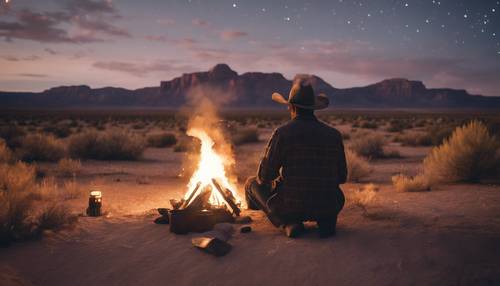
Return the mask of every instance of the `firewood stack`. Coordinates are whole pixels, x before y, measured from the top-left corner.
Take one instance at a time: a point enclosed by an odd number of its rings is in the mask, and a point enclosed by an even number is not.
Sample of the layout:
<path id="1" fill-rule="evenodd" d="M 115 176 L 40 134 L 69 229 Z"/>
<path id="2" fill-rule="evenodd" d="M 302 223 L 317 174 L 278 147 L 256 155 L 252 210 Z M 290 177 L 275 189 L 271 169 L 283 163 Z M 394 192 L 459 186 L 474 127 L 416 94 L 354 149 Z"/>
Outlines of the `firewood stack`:
<path id="1" fill-rule="evenodd" d="M 199 182 L 188 199 L 177 200 L 173 199 L 170 201 L 173 208 L 168 214 L 171 232 L 179 234 L 185 234 L 191 232 L 204 232 L 212 229 L 216 223 L 227 222 L 234 222 L 234 218 L 239 216 L 241 211 L 230 189 L 223 188 L 216 179 L 212 179 L 212 185 L 208 185 L 198 192 L 201 185 Z M 218 192 L 224 198 L 225 204 L 218 206 L 210 204 L 209 200 L 213 191 Z"/>

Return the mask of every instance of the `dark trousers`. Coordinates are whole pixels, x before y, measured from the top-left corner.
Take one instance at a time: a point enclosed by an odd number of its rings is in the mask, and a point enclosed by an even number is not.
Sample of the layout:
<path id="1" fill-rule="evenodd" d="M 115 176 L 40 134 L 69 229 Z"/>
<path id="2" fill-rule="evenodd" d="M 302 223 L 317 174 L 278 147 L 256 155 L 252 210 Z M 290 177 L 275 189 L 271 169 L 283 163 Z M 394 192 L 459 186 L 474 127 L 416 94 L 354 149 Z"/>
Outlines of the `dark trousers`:
<path id="1" fill-rule="evenodd" d="M 254 210 L 260 210 L 264 211 L 273 225 L 278 227 L 284 224 L 293 223 L 299 223 L 303 221 L 301 219 L 282 215 L 273 208 L 273 199 L 276 193 L 273 193 L 271 185 L 262 185 L 257 182 L 256 177 L 249 177 L 246 182 L 245 187 L 245 196 L 248 208 Z M 337 216 L 325 218 L 316 220 L 319 226 L 323 225 L 329 228 L 335 229 L 336 226 Z"/>

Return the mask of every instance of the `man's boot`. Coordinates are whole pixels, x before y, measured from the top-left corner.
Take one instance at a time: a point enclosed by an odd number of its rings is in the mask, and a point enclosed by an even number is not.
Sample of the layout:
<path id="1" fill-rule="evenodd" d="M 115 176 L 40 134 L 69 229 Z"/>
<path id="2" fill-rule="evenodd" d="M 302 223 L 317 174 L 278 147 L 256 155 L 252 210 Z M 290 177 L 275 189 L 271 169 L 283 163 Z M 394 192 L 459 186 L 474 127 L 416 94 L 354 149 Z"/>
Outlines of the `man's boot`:
<path id="1" fill-rule="evenodd" d="M 283 229 L 284 231 L 286 236 L 290 238 L 294 238 L 298 237 L 303 233 L 305 229 L 303 223 L 302 222 L 298 223 L 284 224 Z"/>

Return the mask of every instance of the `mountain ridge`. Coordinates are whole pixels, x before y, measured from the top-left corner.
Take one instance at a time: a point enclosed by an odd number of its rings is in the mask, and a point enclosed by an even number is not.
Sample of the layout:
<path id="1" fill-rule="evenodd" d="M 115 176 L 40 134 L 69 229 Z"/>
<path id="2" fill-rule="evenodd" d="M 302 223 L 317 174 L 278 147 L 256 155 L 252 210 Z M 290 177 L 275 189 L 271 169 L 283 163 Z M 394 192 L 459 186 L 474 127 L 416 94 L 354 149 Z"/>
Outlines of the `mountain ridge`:
<path id="1" fill-rule="evenodd" d="M 500 97 L 483 96 L 469 94 L 465 89 L 439 88 L 427 88 L 422 81 L 409 80 L 404 78 L 390 78 L 366 86 L 346 88 L 336 88 L 316 75 L 298 74 L 291 80 L 286 79 L 281 73 L 247 72 L 240 74 L 233 70 L 226 64 L 217 64 L 208 71 L 185 73 L 180 76 L 167 81 L 161 81 L 159 86 L 138 88 L 133 90 L 119 87 L 110 87 L 92 88 L 87 85 L 57 86 L 40 92 L 0 92 L 0 106 L 8 108 L 52 108 L 97 107 L 179 107 L 187 103 L 190 99 L 190 94 L 196 88 L 205 88 L 207 96 L 216 102 L 227 107 L 273 107 L 270 99 L 272 92 L 279 92 L 286 96 L 293 82 L 300 80 L 312 84 L 316 93 L 325 93 L 330 99 L 333 107 L 361 108 L 500 108 Z"/>

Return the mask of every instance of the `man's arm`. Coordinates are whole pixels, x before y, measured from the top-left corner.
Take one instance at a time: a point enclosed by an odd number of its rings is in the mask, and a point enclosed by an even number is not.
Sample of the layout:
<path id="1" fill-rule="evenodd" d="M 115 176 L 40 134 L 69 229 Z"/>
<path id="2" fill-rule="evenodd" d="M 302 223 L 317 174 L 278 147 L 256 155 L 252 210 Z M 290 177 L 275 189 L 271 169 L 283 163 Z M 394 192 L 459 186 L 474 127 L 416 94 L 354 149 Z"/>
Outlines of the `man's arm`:
<path id="1" fill-rule="evenodd" d="M 347 180 L 347 176 L 348 174 L 346 160 L 344 147 L 342 139 L 340 139 L 340 150 L 338 166 L 339 176 L 339 184 L 344 184 Z"/>
<path id="2" fill-rule="evenodd" d="M 259 184 L 271 184 L 279 175 L 279 171 L 282 165 L 283 161 L 284 147 L 282 141 L 283 141 L 277 130 L 273 134 L 267 146 L 265 154 L 259 166 L 258 170 L 257 179 Z"/>

